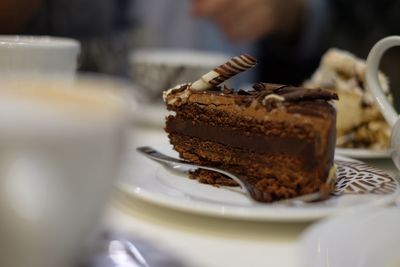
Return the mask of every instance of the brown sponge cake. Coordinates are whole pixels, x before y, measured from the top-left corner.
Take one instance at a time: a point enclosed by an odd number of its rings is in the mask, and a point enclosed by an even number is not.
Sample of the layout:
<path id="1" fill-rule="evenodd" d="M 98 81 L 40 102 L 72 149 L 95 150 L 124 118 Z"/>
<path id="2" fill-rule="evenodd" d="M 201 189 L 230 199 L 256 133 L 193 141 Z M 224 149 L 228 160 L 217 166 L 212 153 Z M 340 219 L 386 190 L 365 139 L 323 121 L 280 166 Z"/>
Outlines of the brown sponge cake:
<path id="1" fill-rule="evenodd" d="M 336 132 L 335 134 L 336 112 L 329 100 L 338 99 L 336 94 L 328 90 L 300 88 L 282 85 L 259 83 L 250 90 L 234 91 L 225 87 L 214 87 L 208 90 L 194 90 L 189 83 L 166 91 L 164 97 L 168 109 L 176 114 L 168 116 L 165 129 L 174 148 L 182 158 L 195 163 L 218 167 L 241 176 L 252 191 L 253 198 L 260 201 L 269 202 L 281 199 L 294 197 L 313 192 L 329 189 L 326 183 L 333 163 Z M 233 181 L 219 174 L 203 170 L 192 173 L 192 177 L 207 183 L 229 185 L 235 185 Z"/>

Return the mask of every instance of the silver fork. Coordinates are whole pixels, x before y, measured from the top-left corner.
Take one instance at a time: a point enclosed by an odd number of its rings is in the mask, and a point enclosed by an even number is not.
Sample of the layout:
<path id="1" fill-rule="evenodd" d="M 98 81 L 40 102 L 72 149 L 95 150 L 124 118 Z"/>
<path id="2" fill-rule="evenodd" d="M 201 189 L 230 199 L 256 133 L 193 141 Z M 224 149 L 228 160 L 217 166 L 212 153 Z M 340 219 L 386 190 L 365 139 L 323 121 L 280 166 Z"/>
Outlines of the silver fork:
<path id="1" fill-rule="evenodd" d="M 244 179 L 239 176 L 227 171 L 218 168 L 212 167 L 196 164 L 169 156 L 162 153 L 149 146 L 145 146 L 136 148 L 136 150 L 145 156 L 157 162 L 161 165 L 168 170 L 179 171 L 177 172 L 186 173 L 187 168 L 192 169 L 196 169 L 196 168 L 213 171 L 224 175 L 230 178 L 236 182 L 246 194 L 247 197 L 253 201 L 258 201 L 253 198 L 254 192 Z M 304 204 L 308 202 L 312 202 L 326 199 L 326 195 L 320 192 L 316 192 L 314 193 L 308 194 L 293 198 L 281 200 L 272 203 L 279 204 L 296 205 L 300 205 Z"/>

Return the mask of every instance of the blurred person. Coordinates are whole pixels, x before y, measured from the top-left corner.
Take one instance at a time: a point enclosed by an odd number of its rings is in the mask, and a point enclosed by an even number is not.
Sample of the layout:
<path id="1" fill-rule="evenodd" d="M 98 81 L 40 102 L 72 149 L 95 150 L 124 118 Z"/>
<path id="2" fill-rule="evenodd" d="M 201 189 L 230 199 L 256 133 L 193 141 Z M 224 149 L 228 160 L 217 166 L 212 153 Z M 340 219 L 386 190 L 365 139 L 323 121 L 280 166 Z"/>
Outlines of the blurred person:
<path id="1" fill-rule="evenodd" d="M 174 49 L 195 50 L 217 52 L 225 54 L 232 57 L 239 54 L 249 53 L 254 55 L 256 52 L 255 46 L 252 42 L 240 43 L 235 43 L 227 39 L 211 20 L 197 16 L 193 16 L 192 10 L 194 1 L 182 0 L 135 0 L 130 12 L 131 16 L 135 18 L 135 34 L 134 45 L 136 49 Z M 240 74 L 232 80 L 235 87 L 244 85 L 254 81 L 255 70 Z"/>
<path id="2" fill-rule="evenodd" d="M 304 0 L 288 0 L 284 1 L 274 0 L 238 0 L 234 1 L 228 0 L 193 0 L 192 11 L 194 15 L 202 16 L 208 18 L 220 27 L 228 39 L 235 41 L 245 41 L 252 42 L 256 41 L 265 35 L 278 32 L 282 35 L 291 35 L 299 29 L 302 13 L 305 5 Z"/>
<path id="3" fill-rule="evenodd" d="M 81 42 L 82 48 L 81 63 L 80 70 L 93 71 L 128 77 L 129 73 L 127 54 L 130 49 L 131 37 L 131 33 L 133 24 L 126 12 L 131 4 L 132 0 L 2 0 L 0 3 L 0 34 L 48 35 L 53 36 L 68 37 L 77 39 Z"/>
<path id="4" fill-rule="evenodd" d="M 318 63 L 319 58 L 323 50 L 313 45 L 321 46 L 319 42 L 312 42 L 313 38 L 318 38 L 321 27 L 315 27 L 313 21 L 303 19 L 304 13 L 311 12 L 324 15 L 318 11 L 325 10 L 324 0 L 289 0 L 285 1 L 275 0 L 180 0 L 170 1 L 148 0 L 136 0 L 133 6 L 133 15 L 137 20 L 139 32 L 136 39 L 139 47 L 164 48 L 179 48 L 218 51 L 232 55 L 247 53 L 254 55 L 260 60 L 257 68 L 233 78 L 240 80 L 239 84 L 246 84 L 259 80 L 275 82 L 297 83 L 312 72 Z M 312 10 L 305 5 L 305 1 L 313 1 Z M 312 26 L 303 27 L 306 23 Z M 286 72 L 279 71 L 284 68 Z M 307 29 L 306 33 L 303 28 Z"/>
<path id="5" fill-rule="evenodd" d="M 230 41 L 242 43 L 251 42 L 257 43 L 258 73 L 258 80 L 278 83 L 293 84 L 298 84 L 311 75 L 314 70 L 318 65 L 319 60 L 326 47 L 326 30 L 329 19 L 328 6 L 326 0 L 238 0 L 234 1 L 226 0 L 193 0 L 193 14 L 213 21 Z"/>
<path id="6" fill-rule="evenodd" d="M 367 1 L 357 0 L 353 1 L 339 0 L 289 0 L 285 1 L 277 0 L 193 0 L 193 14 L 209 19 L 218 26 L 227 38 L 235 42 L 257 42 L 258 46 L 259 72 L 259 79 L 279 83 L 298 84 L 310 76 L 317 67 L 322 54 L 330 47 L 337 47 L 351 52 L 362 58 L 366 58 L 369 51 L 376 42 L 385 36 L 400 34 L 400 1 L 394 0 L 373 0 Z M 382 65 L 383 70 L 391 77 L 393 84 L 400 85 L 400 77 L 395 73 L 397 70 L 396 65 L 400 63 L 400 50 L 392 49 L 384 59 Z"/>

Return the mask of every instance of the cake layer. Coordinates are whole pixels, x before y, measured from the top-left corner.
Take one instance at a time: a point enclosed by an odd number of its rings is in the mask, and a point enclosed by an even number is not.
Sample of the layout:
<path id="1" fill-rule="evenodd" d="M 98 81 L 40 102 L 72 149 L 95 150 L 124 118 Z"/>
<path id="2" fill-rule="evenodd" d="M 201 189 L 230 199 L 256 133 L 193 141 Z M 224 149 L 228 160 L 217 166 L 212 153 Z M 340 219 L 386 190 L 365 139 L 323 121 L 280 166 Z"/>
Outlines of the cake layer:
<path id="1" fill-rule="evenodd" d="M 183 135 L 201 138 L 204 140 L 210 140 L 219 143 L 259 153 L 276 154 L 283 154 L 292 155 L 301 159 L 308 159 L 303 161 L 302 162 L 302 167 L 306 170 L 312 169 L 316 164 L 317 161 L 314 142 L 306 142 L 294 136 L 280 137 L 282 136 L 271 136 L 256 134 L 249 131 L 244 133 L 238 130 L 232 130 L 232 129 L 219 126 L 212 126 L 203 122 L 195 122 L 188 120 L 179 119 L 171 117 L 167 121 L 166 131 L 172 133 L 179 133 Z"/>
<path id="2" fill-rule="evenodd" d="M 195 102 L 191 102 L 176 109 L 176 119 L 192 120 L 194 123 L 203 122 L 213 126 L 231 128 L 232 130 L 249 131 L 262 135 L 281 136 L 295 136 L 299 139 L 314 139 L 315 135 L 313 128 L 326 129 L 329 125 L 328 117 L 318 116 L 310 119 L 310 115 L 303 115 L 296 113 L 289 113 L 288 108 L 284 109 L 277 109 L 272 112 L 268 112 L 250 107 L 243 108 L 239 114 L 237 106 L 221 106 L 206 105 Z M 259 123 L 254 123 L 256 121 Z"/>
<path id="3" fill-rule="evenodd" d="M 189 172 L 189 178 L 197 180 L 201 183 L 208 184 L 216 186 L 238 186 L 238 185 L 235 181 L 230 178 L 225 176 L 225 175 L 215 172 L 202 169 L 197 169 Z"/>
<path id="4" fill-rule="evenodd" d="M 296 101 L 292 96 L 288 102 L 278 93 L 296 89 L 289 86 L 287 90 L 285 86 L 278 87 L 279 90 L 274 93 L 268 94 L 264 91 L 242 91 L 234 92 L 230 90 L 219 91 L 218 88 L 213 91 L 194 91 L 190 89 L 189 85 L 185 85 L 164 94 L 164 97 L 167 104 L 167 108 L 174 111 L 179 110 L 190 104 L 196 104 L 204 107 L 208 109 L 220 110 L 231 113 L 232 115 L 242 117 L 249 117 L 260 120 L 284 120 L 288 122 L 298 122 L 301 120 L 310 121 L 308 117 L 325 119 L 332 116 L 336 116 L 336 111 L 327 101 L 319 99 L 310 99 L 306 98 Z M 335 99 L 336 94 L 332 94 L 330 99 Z M 296 114 L 296 116 L 287 117 L 287 114 Z M 321 92 L 316 89 L 307 89 L 311 91 Z M 308 97 L 317 97 L 313 94 Z"/>
<path id="5" fill-rule="evenodd" d="M 280 154 L 269 155 L 257 153 L 236 147 L 231 147 L 207 140 L 179 134 L 169 134 L 169 138 L 174 145 L 174 149 L 179 152 L 180 156 L 185 159 L 198 164 L 204 164 L 227 170 L 242 177 L 254 194 L 256 200 L 268 202 L 283 198 L 293 197 L 318 191 L 322 187 L 326 187 L 325 182 L 325 177 L 328 177 L 329 170 L 315 169 L 311 171 L 304 171 L 302 164 L 298 158 L 290 155 Z M 201 182 L 212 183 L 227 185 L 225 176 L 210 172 L 204 171 L 192 174 L 192 178 L 198 178 Z"/>
<path id="6" fill-rule="evenodd" d="M 281 137 L 291 137 L 308 142 L 317 142 L 314 150 L 316 158 L 328 154 L 333 154 L 335 142 L 335 109 L 331 104 L 324 100 L 316 100 L 304 99 L 291 102 L 294 98 L 293 93 L 289 93 L 291 101 L 276 102 L 272 99 L 268 100 L 268 107 L 264 106 L 260 100 L 261 96 L 265 93 L 264 91 L 248 93 L 227 91 L 193 91 L 187 87 L 183 92 L 180 88 L 169 95 L 173 104 L 168 104 L 168 109 L 176 112 L 176 119 L 182 119 L 191 120 L 195 123 L 204 122 L 212 126 L 244 131 L 249 135 L 253 133 L 266 136 Z M 282 93 L 291 92 L 295 88 L 275 85 Z M 299 90 L 304 95 L 308 95 L 303 90 Z M 322 144 L 325 140 L 328 144 Z M 324 93 L 322 97 L 327 97 Z M 333 163 L 332 157 L 330 165 Z M 171 97 L 175 95 L 176 99 Z"/>

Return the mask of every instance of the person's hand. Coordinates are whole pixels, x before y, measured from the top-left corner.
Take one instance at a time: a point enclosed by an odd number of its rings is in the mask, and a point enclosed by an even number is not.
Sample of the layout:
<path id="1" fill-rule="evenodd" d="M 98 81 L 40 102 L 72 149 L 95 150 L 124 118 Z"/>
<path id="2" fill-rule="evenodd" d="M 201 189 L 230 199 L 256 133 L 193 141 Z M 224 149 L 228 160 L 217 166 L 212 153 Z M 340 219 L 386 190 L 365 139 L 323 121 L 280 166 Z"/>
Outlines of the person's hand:
<path id="1" fill-rule="evenodd" d="M 288 35 L 295 33 L 299 27 L 304 8 L 304 0 L 193 0 L 193 14 L 210 19 L 220 27 L 227 38 L 233 41 L 254 41 L 266 35 L 273 33 L 278 33 Z"/>

